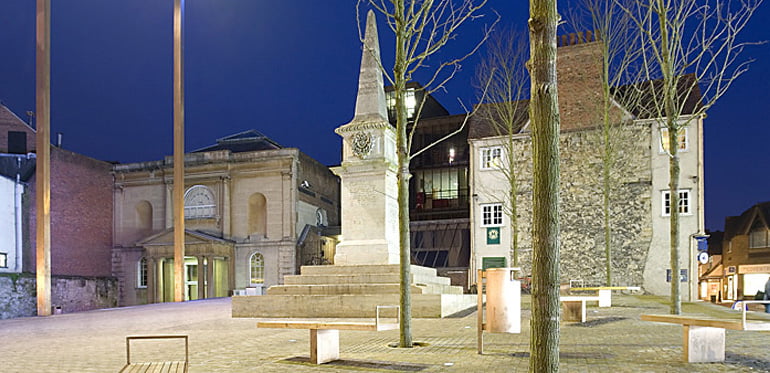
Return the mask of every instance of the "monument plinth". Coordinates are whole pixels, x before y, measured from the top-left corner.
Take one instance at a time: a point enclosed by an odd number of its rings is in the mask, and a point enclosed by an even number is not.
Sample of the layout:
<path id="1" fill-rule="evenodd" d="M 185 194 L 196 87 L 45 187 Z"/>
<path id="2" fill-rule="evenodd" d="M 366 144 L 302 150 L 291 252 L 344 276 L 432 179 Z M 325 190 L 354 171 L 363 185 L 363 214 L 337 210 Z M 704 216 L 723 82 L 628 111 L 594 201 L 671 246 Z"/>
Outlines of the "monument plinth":
<path id="1" fill-rule="evenodd" d="M 341 178 L 341 212 L 342 240 L 335 249 L 334 265 L 318 266 L 302 266 L 300 275 L 285 276 L 283 285 L 269 287 L 265 296 L 234 296 L 232 302 L 232 317 L 374 317 L 375 306 L 399 304 L 400 292 L 400 278 L 398 237 L 397 168 L 395 131 L 388 121 L 382 74 L 379 67 L 379 49 L 374 14 L 370 11 L 367 17 L 366 35 L 363 49 L 355 116 L 352 121 L 334 130 L 343 138 L 343 162 L 331 170 Z M 436 269 L 412 265 L 411 269 L 412 317 L 442 317 L 476 306 L 475 295 L 464 295 L 461 286 L 451 286 L 449 278 L 437 276 Z"/>
<path id="2" fill-rule="evenodd" d="M 341 212 L 342 242 L 337 245 L 334 258 L 335 265 L 367 264 L 399 264 L 398 234 L 397 169 L 395 131 L 388 121 L 382 73 L 379 66 L 380 56 L 377 30 L 373 12 L 369 12 L 362 55 L 355 115 L 352 121 L 338 128 L 334 131 L 343 138 L 343 160 L 341 165 L 331 170 L 341 178 Z"/>

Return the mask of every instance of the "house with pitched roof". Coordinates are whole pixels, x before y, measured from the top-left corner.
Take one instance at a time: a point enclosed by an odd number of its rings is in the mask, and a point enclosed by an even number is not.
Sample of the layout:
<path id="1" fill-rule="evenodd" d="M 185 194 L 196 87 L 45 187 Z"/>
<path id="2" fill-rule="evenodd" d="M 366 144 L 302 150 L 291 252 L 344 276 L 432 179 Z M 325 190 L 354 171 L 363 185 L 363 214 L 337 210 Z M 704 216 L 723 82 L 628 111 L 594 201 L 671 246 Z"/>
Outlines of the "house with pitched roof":
<path id="1" fill-rule="evenodd" d="M 770 201 L 758 203 L 746 210 L 740 216 L 733 216 L 725 218 L 725 225 L 724 238 L 722 244 L 722 265 L 724 269 L 722 276 L 722 292 L 724 300 L 752 299 L 758 291 L 763 291 L 765 283 L 770 276 Z"/>
<path id="2" fill-rule="evenodd" d="M 668 144 L 662 119 L 641 107 L 626 108 L 615 101 L 609 113 L 615 123 L 623 123 L 614 127 L 613 137 L 618 147 L 613 171 L 610 213 L 612 217 L 611 258 L 612 285 L 642 286 L 646 292 L 663 295 L 670 293 L 670 281 L 678 277 L 682 283 L 682 300 L 697 299 L 696 238 L 704 232 L 702 118 L 688 116 L 699 103 L 697 87 L 686 99 L 684 117 L 689 123 L 680 134 L 679 152 L 681 171 L 679 195 L 680 229 L 679 241 L 681 274 L 672 277 L 669 262 L 669 241 L 670 191 L 668 187 Z M 602 65 L 600 44 L 593 39 L 573 36 L 561 38 L 557 53 L 558 97 L 561 123 L 560 144 L 560 274 L 562 281 L 581 280 L 586 284 L 605 285 L 606 261 L 603 221 L 601 109 L 602 95 L 601 83 Z M 528 100 L 515 102 L 516 114 L 511 134 L 497 127 L 482 115 L 471 121 L 469 128 L 472 243 L 471 268 L 478 269 L 512 265 L 513 216 L 512 201 L 516 202 L 519 265 L 524 276 L 531 274 L 532 258 L 531 226 L 532 196 L 532 143 L 527 110 Z M 513 193 L 505 169 L 511 159 L 517 186 Z M 626 86 L 613 89 L 616 98 L 639 87 Z"/>

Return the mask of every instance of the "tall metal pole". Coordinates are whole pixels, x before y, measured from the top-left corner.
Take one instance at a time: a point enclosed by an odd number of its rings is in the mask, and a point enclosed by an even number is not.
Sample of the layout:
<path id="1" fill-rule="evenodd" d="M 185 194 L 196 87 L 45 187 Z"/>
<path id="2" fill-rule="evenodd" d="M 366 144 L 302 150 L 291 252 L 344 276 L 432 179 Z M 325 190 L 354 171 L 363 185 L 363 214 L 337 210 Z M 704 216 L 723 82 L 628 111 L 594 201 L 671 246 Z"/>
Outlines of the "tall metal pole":
<path id="1" fill-rule="evenodd" d="M 174 171 L 173 194 L 174 238 L 174 302 L 184 301 L 184 262 L 185 250 L 184 233 L 185 229 L 184 212 L 184 129 L 183 54 L 183 14 L 184 4 L 183 0 L 174 0 L 174 11 L 173 22 L 174 44 L 173 48 L 174 60 L 173 82 L 174 90 L 174 146 L 173 161 Z"/>
<path id="2" fill-rule="evenodd" d="M 37 122 L 36 133 L 36 244 L 36 273 L 37 313 L 40 317 L 51 315 L 50 240 L 50 0 L 37 0 L 36 23 L 36 114 Z"/>

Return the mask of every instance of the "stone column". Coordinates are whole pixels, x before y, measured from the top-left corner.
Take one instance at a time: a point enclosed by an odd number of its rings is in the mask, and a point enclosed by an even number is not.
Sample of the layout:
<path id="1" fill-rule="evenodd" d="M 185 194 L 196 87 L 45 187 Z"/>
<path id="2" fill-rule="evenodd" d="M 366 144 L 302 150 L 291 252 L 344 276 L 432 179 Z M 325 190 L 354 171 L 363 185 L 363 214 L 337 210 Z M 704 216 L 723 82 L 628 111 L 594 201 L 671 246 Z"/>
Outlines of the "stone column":
<path id="1" fill-rule="evenodd" d="M 165 228 L 169 228 L 173 227 L 173 202 L 172 198 L 173 194 L 172 190 L 173 188 L 173 184 L 170 180 L 166 180 L 165 183 L 165 224 Z"/>
<path id="2" fill-rule="evenodd" d="M 228 277 L 228 282 L 227 286 L 228 294 L 226 295 L 231 295 L 230 292 L 234 289 L 235 279 L 235 262 L 232 257 L 226 257 L 223 259 L 227 262 L 228 266 L 228 274 L 227 279 Z"/>
<path id="3" fill-rule="evenodd" d="M 291 183 L 292 177 L 291 171 L 282 171 L 282 182 L 281 186 L 282 194 L 282 236 L 284 240 L 288 239 L 292 239 L 292 229 L 293 223 L 292 216 L 295 210 L 295 206 L 292 202 L 292 193 L 294 193 L 293 187 Z"/>
<path id="4" fill-rule="evenodd" d="M 216 296 L 215 292 L 214 271 L 214 256 L 207 256 L 206 259 L 207 264 L 206 267 L 206 275 L 207 297 L 212 298 Z"/>
<path id="5" fill-rule="evenodd" d="M 146 259 L 147 283 L 146 286 L 146 301 L 148 304 L 155 303 L 155 296 L 156 278 L 155 276 L 156 262 L 155 258 L 147 256 Z"/>
<path id="6" fill-rule="evenodd" d="M 231 203 L 230 199 L 231 177 L 229 176 L 221 176 L 221 188 L 222 190 L 220 203 L 222 207 L 222 217 L 221 215 L 222 222 L 222 226 L 223 236 L 226 238 L 232 237 L 231 224 Z"/>
<path id="7" fill-rule="evenodd" d="M 198 264 L 197 277 L 198 299 L 206 299 L 205 292 L 205 284 L 204 277 L 205 279 L 204 270 L 204 257 L 203 255 L 196 256 Z"/>

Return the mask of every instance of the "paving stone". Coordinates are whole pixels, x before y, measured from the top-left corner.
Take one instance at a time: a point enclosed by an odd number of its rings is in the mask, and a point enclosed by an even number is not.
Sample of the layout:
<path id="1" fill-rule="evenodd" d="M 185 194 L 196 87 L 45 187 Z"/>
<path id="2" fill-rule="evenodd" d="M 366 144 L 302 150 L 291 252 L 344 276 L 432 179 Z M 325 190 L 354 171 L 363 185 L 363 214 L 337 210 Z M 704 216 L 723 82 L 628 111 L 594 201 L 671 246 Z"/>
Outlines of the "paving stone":
<path id="1" fill-rule="evenodd" d="M 309 332 L 305 330 L 256 329 L 256 319 L 230 318 L 230 298 L 200 301 L 159 304 L 40 317 L 0 320 L 0 354 L 3 358 L 1 372 L 118 372 L 125 363 L 125 337 L 131 335 L 187 334 L 190 342 L 190 372 L 345 372 L 368 371 L 471 372 L 527 372 L 529 360 L 530 310 L 522 310 L 522 330 L 520 334 L 485 334 L 485 355 L 476 353 L 476 313 L 457 318 L 413 319 L 413 339 L 427 345 L 410 349 L 387 347 L 398 340 L 398 331 L 368 332 L 340 331 L 340 353 L 343 361 L 317 366 L 306 361 L 309 351 Z M 660 297 L 614 296 L 612 308 L 589 308 L 587 324 L 562 323 L 560 331 L 560 371 L 568 372 L 770 372 L 769 332 L 727 331 L 726 358 L 725 363 L 687 364 L 682 361 L 681 326 L 639 321 L 641 313 L 667 313 L 668 309 Z M 717 306 L 706 303 L 686 304 L 686 311 L 707 313 Z M 160 346 L 158 353 L 174 357 L 180 351 L 162 351 Z"/>

